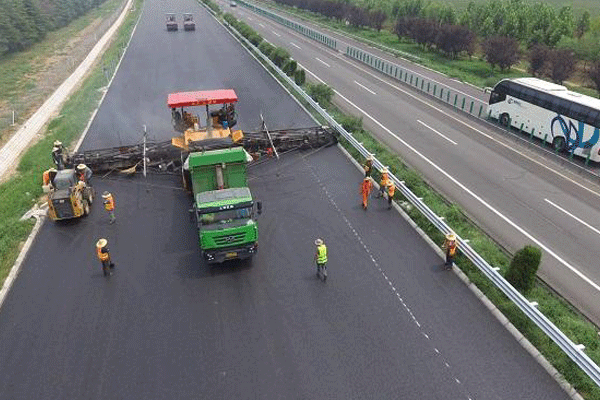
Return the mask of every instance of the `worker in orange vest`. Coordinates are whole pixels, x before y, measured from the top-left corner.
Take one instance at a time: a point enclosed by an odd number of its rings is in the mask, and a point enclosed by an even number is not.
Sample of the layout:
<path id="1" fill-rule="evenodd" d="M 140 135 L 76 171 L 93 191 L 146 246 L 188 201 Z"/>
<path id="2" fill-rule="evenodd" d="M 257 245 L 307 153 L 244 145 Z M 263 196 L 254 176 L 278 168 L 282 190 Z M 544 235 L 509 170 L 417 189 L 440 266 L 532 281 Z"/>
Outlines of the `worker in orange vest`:
<path id="1" fill-rule="evenodd" d="M 114 223 L 116 221 L 115 212 L 114 214 L 115 207 L 115 203 L 114 198 L 110 192 L 106 191 L 105 191 L 102 196 L 103 198 L 103 202 L 106 210 L 108 211 L 110 219 L 110 224 Z"/>
<path id="2" fill-rule="evenodd" d="M 456 254 L 457 247 L 456 236 L 455 234 L 451 232 L 445 236 L 445 240 L 441 247 L 445 250 L 446 256 L 445 265 L 445 269 L 451 269 L 454 262 L 454 258 Z"/>
<path id="3" fill-rule="evenodd" d="M 392 202 L 395 192 L 396 187 L 395 186 L 394 182 L 390 179 L 388 183 L 387 189 L 388 201 L 388 209 L 391 209 L 392 207 Z"/>
<path id="4" fill-rule="evenodd" d="M 372 188 L 372 185 L 371 178 L 367 177 L 365 177 L 362 182 L 361 184 L 362 204 L 364 210 L 367 210 L 368 204 L 368 198 Z"/>
<path id="5" fill-rule="evenodd" d="M 96 252 L 97 258 L 101 261 L 103 274 L 105 277 L 112 275 L 112 269 L 114 269 L 114 263 L 112 263 L 108 247 L 107 246 L 108 240 L 102 238 L 97 241 L 96 246 Z"/>
<path id="6" fill-rule="evenodd" d="M 384 167 L 381 171 L 381 177 L 380 184 L 379 193 L 376 197 L 382 197 L 386 193 L 387 187 L 391 181 L 389 178 L 389 173 L 388 169 Z"/>
<path id="7" fill-rule="evenodd" d="M 43 186 L 46 186 L 49 190 L 53 185 L 53 181 L 57 174 L 57 170 L 55 168 L 51 168 L 43 172 Z"/>

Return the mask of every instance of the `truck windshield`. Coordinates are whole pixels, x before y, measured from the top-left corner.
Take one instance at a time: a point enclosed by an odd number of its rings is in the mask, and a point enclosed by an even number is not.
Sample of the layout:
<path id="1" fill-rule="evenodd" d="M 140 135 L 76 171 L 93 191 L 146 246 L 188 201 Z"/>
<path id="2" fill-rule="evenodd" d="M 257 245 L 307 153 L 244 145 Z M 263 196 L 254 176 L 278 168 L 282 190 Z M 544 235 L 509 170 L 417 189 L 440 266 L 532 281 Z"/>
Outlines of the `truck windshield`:
<path id="1" fill-rule="evenodd" d="M 198 213 L 198 218 L 204 229 L 221 229 L 236 226 L 244 225 L 248 222 L 252 215 L 252 208 L 249 207 L 230 210 L 226 210 L 212 213 Z"/>
<path id="2" fill-rule="evenodd" d="M 57 190 L 68 189 L 71 185 L 72 187 L 72 180 L 66 177 L 56 177 L 52 182 L 54 186 Z"/>

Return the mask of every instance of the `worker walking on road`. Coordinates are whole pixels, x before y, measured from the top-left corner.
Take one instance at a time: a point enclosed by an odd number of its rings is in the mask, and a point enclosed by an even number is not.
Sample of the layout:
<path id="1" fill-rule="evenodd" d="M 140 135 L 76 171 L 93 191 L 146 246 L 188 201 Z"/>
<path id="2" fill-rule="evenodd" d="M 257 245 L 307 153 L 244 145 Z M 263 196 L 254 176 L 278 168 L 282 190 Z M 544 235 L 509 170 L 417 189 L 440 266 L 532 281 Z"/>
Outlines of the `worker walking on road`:
<path id="1" fill-rule="evenodd" d="M 369 156 L 366 161 L 363 167 L 365 173 L 365 177 L 370 177 L 372 173 L 373 165 L 372 166 L 373 158 L 372 156 Z"/>
<path id="2" fill-rule="evenodd" d="M 108 242 L 107 239 L 102 238 L 97 241 L 96 246 L 96 253 L 99 260 L 101 261 L 103 274 L 105 277 L 112 275 L 112 269 L 114 269 L 114 263 L 112 263 L 108 247 L 107 246 Z"/>
<path id="3" fill-rule="evenodd" d="M 113 197 L 111 193 L 107 191 L 105 191 L 102 196 L 103 198 L 103 202 L 106 210 L 108 211 L 110 219 L 110 224 L 114 223 L 116 221 L 115 212 L 114 214 L 115 206 L 115 202 Z"/>
<path id="4" fill-rule="evenodd" d="M 362 204 L 364 210 L 367 210 L 368 204 L 368 198 L 372 188 L 372 184 L 371 179 L 370 177 L 365 177 L 362 182 L 361 184 Z"/>
<path id="5" fill-rule="evenodd" d="M 326 267 L 327 261 L 327 248 L 322 239 L 318 238 L 314 242 L 317 247 L 316 252 L 314 259 L 316 263 L 317 267 L 317 277 L 321 276 L 324 282 L 327 278 L 327 271 Z"/>
<path id="6" fill-rule="evenodd" d="M 388 169 L 384 167 L 381 171 L 381 179 L 380 184 L 379 193 L 377 196 L 378 198 L 384 196 L 385 192 L 386 194 L 387 187 L 391 181 L 389 178 L 389 173 Z"/>
<path id="7" fill-rule="evenodd" d="M 390 179 L 388 182 L 387 190 L 388 200 L 388 209 L 391 209 L 392 207 L 392 202 L 395 192 L 396 187 L 395 186 L 394 182 Z"/>
<path id="8" fill-rule="evenodd" d="M 445 264 L 445 269 L 451 269 L 454 262 L 454 258 L 456 253 L 457 247 L 456 238 L 455 234 L 451 232 L 445 236 L 445 240 L 441 247 L 445 250 L 446 257 Z"/>

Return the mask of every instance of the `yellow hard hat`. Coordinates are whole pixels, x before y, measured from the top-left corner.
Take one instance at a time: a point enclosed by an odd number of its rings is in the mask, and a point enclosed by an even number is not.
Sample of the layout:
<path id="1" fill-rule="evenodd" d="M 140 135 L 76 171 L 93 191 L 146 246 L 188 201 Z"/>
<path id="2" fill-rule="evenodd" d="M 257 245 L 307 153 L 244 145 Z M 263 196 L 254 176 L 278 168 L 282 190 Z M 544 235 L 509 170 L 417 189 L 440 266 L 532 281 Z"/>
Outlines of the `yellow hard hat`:
<path id="1" fill-rule="evenodd" d="M 102 248 L 106 246 L 108 242 L 107 239 L 101 238 L 101 240 L 100 238 L 96 244 L 97 249 L 98 248 Z"/>
<path id="2" fill-rule="evenodd" d="M 383 167 L 381 171 L 382 175 L 383 173 L 387 173 L 390 171 L 385 167 L 384 168 Z"/>
<path id="3" fill-rule="evenodd" d="M 47 171 L 50 172 L 57 172 L 56 168 L 51 168 Z"/>
<path id="4" fill-rule="evenodd" d="M 323 244 L 324 243 L 322 239 L 319 238 L 315 240 L 315 245 L 319 246 Z"/>
<path id="5" fill-rule="evenodd" d="M 446 239 L 450 241 L 452 241 L 456 240 L 456 236 L 455 234 L 451 232 L 446 235 Z"/>
<path id="6" fill-rule="evenodd" d="M 86 165 L 84 164 L 79 164 L 78 166 L 77 164 L 77 169 L 80 170 L 84 170 L 86 169 Z"/>
<path id="7" fill-rule="evenodd" d="M 62 142 L 61 142 L 58 140 L 57 140 L 54 142 L 54 146 L 62 146 Z"/>

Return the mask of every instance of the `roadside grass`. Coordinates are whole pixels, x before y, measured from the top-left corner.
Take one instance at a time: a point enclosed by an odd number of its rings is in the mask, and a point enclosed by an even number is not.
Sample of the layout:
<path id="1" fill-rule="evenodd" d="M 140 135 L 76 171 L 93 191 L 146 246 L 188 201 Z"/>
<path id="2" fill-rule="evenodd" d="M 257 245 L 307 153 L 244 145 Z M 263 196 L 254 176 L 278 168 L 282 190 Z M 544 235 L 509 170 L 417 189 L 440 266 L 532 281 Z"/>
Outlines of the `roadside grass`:
<path id="1" fill-rule="evenodd" d="M 63 106 L 59 116 L 51 121 L 48 126 L 45 135 L 23 155 L 13 177 L 0 185 L 0 222 L 0 279 L 4 281 L 17 257 L 23 242 L 29 234 L 33 225 L 32 221 L 19 222 L 20 217 L 38 201 L 45 201 L 41 187 L 41 178 L 43 171 L 53 166 L 50 153 L 54 140 L 59 140 L 66 144 L 72 144 L 80 137 L 100 99 L 102 94 L 99 89 L 106 85 L 106 79 L 102 71 L 102 65 L 111 65 L 119 58 L 128 42 L 129 38 L 141 11 L 142 0 L 136 0 L 136 10 L 129 14 L 100 61 L 83 81 L 81 86 L 67 101 Z"/>
<path id="2" fill-rule="evenodd" d="M 499 268 L 501 274 L 506 274 L 512 256 L 496 243 L 468 218 L 461 208 L 449 202 L 426 183 L 419 173 L 405 164 L 399 156 L 375 138 L 373 134 L 356 125 L 355 117 L 345 115 L 334 103 L 323 107 L 341 124 L 354 125 L 353 136 L 381 161 L 395 176 L 404 181 L 406 185 L 416 196 L 421 198 L 436 214 L 444 218 L 448 225 L 463 238 L 470 240 L 469 244 L 491 265 Z M 459 253 L 455 263 L 486 296 L 511 322 L 544 356 L 585 399 L 600 400 L 600 388 L 546 335 L 474 265 L 464 256 Z M 585 345 L 585 352 L 595 363 L 600 363 L 600 353 L 597 328 L 573 307 L 545 286 L 543 282 L 537 281 L 535 287 L 527 295 L 528 300 L 538 302 L 540 311 L 548 318 L 575 343 Z M 414 222 L 436 243 L 443 243 L 444 235 L 432 224 L 397 191 L 394 199 L 407 213 Z M 321 125 L 326 121 L 299 95 L 282 78 L 277 78 L 294 96 L 298 101 L 306 107 Z M 364 158 L 344 138 L 340 138 L 341 145 L 359 162 L 364 162 Z M 261 59 L 257 59 L 277 77 L 277 73 Z M 374 179 L 379 180 L 379 173 L 374 173 Z"/>
<path id="3" fill-rule="evenodd" d="M 122 4 L 124 0 L 108 0 L 98 7 L 64 27 L 48 33 L 43 41 L 35 44 L 30 48 L 24 51 L 0 57 L 0 117 L 14 108 L 20 119 L 27 118 L 31 110 L 42 103 L 41 99 L 47 97 L 47 94 L 29 101 L 37 101 L 37 104 L 29 104 L 23 100 L 26 94 L 38 86 L 38 74 L 47 68 L 48 63 L 52 62 L 52 56 L 60 49 L 65 49 L 72 38 L 76 36 L 87 27 L 98 19 L 103 18 L 112 13 Z M 15 129 L 9 126 L 0 127 L 0 137 L 7 132 Z M 66 50 L 61 50 L 60 54 L 68 54 Z"/>

